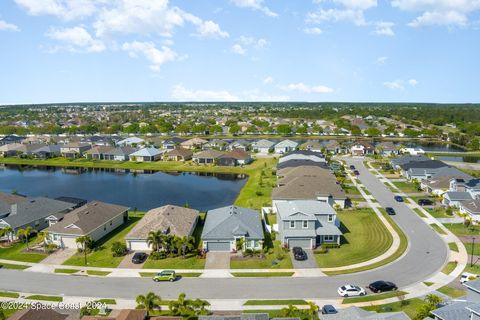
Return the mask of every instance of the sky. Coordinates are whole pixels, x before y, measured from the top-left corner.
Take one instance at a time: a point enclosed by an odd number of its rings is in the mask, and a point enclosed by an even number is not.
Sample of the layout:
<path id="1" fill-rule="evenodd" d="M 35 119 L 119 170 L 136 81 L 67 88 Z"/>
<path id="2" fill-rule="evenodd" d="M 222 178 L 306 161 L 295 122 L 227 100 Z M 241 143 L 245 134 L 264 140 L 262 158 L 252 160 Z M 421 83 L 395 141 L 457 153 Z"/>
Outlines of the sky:
<path id="1" fill-rule="evenodd" d="M 0 104 L 82 102 L 181 101 L 300 101 L 389 102 L 480 102 L 480 0 L 203 0 L 179 1 L 157 0 L 1 0 L 0 5 Z"/>

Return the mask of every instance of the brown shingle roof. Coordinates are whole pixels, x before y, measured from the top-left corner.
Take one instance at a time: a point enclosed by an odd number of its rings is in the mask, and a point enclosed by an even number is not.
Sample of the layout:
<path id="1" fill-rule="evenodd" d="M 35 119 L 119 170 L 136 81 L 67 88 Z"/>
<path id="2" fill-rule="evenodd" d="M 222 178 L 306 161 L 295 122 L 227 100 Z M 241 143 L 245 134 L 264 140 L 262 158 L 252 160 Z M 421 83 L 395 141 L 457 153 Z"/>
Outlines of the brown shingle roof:
<path id="1" fill-rule="evenodd" d="M 122 309 L 118 315 L 117 314 L 116 320 L 143 320 L 145 319 L 147 314 L 146 310 L 134 309 Z"/>
<path id="2" fill-rule="evenodd" d="M 191 157 L 193 154 L 193 152 L 187 149 L 183 148 L 176 148 L 166 153 L 165 156 L 180 156 L 185 158 L 187 157 Z"/>
<path id="3" fill-rule="evenodd" d="M 61 314 L 53 310 L 47 309 L 41 309 L 37 310 L 29 309 L 24 309 L 18 311 L 8 318 L 10 320 L 64 320 L 69 316 L 67 315 Z"/>
<path id="4" fill-rule="evenodd" d="M 96 146 L 92 148 L 85 152 L 87 154 L 105 154 L 112 151 L 112 150 L 116 148 L 109 146 Z"/>
<path id="5" fill-rule="evenodd" d="M 245 151 L 240 149 L 236 149 L 232 151 L 231 151 L 220 156 L 222 158 L 233 158 L 239 160 L 246 160 L 250 158 L 250 155 Z"/>
<path id="6" fill-rule="evenodd" d="M 147 239 L 149 231 L 160 231 L 164 232 L 169 231 L 169 234 L 180 236 L 188 236 L 193 227 L 198 217 L 199 211 L 193 209 L 170 205 L 152 209 L 145 214 L 144 216 L 126 236 L 125 239 Z"/>
<path id="7" fill-rule="evenodd" d="M 0 202 L 7 203 L 5 204 L 12 205 L 18 203 L 23 202 L 27 200 L 27 198 L 19 195 L 12 194 L 1 192 L 0 193 Z"/>
<path id="8" fill-rule="evenodd" d="M 195 154 L 195 158 L 214 159 L 216 159 L 223 155 L 224 153 L 220 151 L 214 150 L 206 150 Z"/>

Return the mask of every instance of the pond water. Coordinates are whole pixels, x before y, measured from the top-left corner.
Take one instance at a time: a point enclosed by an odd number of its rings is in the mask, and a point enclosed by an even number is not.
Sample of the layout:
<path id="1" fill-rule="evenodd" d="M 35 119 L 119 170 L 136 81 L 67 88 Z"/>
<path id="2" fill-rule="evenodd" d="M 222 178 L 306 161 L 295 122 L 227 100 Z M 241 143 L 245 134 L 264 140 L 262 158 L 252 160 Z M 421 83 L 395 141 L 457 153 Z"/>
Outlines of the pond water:
<path id="1" fill-rule="evenodd" d="M 140 211 L 144 211 L 167 204 L 173 204 L 182 206 L 186 204 L 198 210 L 203 211 L 232 204 L 246 181 L 246 176 L 234 174 L 190 173 L 162 172 L 154 171 L 132 172 L 128 170 L 104 169 L 67 168 L 7 165 L 0 167 L 0 191 L 7 192 L 15 191 L 28 196 L 44 196 L 54 198 L 62 196 L 76 197 L 88 200 L 98 200 L 127 206 L 132 209 L 136 208 Z"/>

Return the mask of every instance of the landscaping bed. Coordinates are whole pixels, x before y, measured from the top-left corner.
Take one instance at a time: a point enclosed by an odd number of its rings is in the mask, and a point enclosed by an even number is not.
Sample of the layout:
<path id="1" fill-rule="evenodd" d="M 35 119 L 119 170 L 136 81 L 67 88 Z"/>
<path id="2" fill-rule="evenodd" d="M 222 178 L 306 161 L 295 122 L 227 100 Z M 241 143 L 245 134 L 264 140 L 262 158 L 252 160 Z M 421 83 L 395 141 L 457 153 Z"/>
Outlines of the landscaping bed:
<path id="1" fill-rule="evenodd" d="M 21 241 L 16 241 L 6 247 L 0 247 L 0 259 L 28 262 L 37 263 L 41 261 L 48 256 L 47 254 L 39 252 L 28 251 L 26 243 Z M 33 235 L 29 240 L 29 246 L 32 246 L 38 242 L 38 239 Z"/>
<path id="2" fill-rule="evenodd" d="M 244 258 L 231 258 L 230 265 L 230 269 L 267 269 L 271 268 L 282 269 L 289 269 L 293 268 L 289 253 L 281 247 L 281 243 L 277 240 L 270 244 L 271 241 L 269 233 L 265 233 L 266 238 L 265 242 L 265 246 L 270 247 L 267 253 L 265 253 L 260 256 L 256 256 Z"/>
<path id="3" fill-rule="evenodd" d="M 391 312 L 399 312 L 404 311 L 412 320 L 416 315 L 419 307 L 423 305 L 424 301 L 415 297 L 414 299 L 411 299 L 392 303 L 380 305 L 364 307 L 362 309 L 369 311 L 374 311 L 378 313 Z"/>

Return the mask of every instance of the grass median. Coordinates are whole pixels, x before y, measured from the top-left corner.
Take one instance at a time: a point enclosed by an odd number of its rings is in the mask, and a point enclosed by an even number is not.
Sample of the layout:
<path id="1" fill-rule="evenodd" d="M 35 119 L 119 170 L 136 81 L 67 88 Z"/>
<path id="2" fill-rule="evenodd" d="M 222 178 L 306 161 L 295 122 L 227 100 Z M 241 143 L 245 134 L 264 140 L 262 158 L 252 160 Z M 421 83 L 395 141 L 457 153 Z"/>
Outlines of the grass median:
<path id="1" fill-rule="evenodd" d="M 375 301 L 386 299 L 399 296 L 406 295 L 406 292 L 402 291 L 392 291 L 390 292 L 383 293 L 377 294 L 372 294 L 358 297 L 354 297 L 348 298 L 343 299 L 342 303 L 345 304 L 357 303 Z"/>

